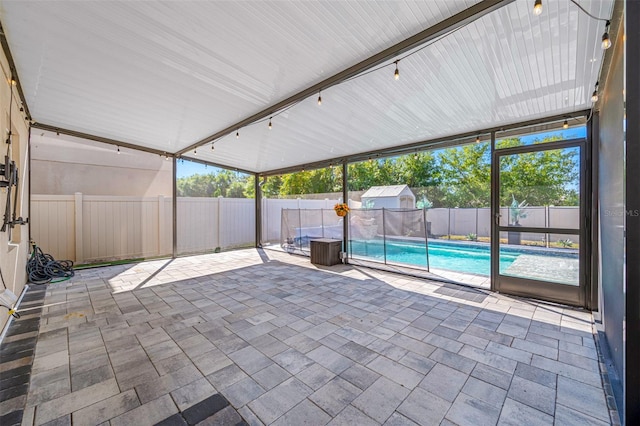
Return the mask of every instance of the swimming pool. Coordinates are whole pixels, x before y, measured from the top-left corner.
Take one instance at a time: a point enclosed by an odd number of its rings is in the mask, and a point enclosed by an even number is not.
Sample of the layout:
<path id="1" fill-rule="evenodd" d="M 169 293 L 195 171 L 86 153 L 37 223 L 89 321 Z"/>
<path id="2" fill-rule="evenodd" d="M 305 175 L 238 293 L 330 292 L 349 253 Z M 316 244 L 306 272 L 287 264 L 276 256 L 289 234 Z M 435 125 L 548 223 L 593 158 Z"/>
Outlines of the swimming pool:
<path id="1" fill-rule="evenodd" d="M 429 268 L 477 274 L 490 276 L 490 249 L 488 244 L 435 241 L 429 240 Z M 424 243 L 392 240 L 386 242 L 386 261 L 392 263 L 399 263 L 427 267 L 427 257 Z M 349 249 L 351 257 L 363 257 L 380 261 L 385 261 L 385 248 L 383 240 L 352 240 Z M 502 249 L 500 259 L 500 270 L 504 271 L 511 265 L 522 252 L 518 251 L 509 251 Z"/>

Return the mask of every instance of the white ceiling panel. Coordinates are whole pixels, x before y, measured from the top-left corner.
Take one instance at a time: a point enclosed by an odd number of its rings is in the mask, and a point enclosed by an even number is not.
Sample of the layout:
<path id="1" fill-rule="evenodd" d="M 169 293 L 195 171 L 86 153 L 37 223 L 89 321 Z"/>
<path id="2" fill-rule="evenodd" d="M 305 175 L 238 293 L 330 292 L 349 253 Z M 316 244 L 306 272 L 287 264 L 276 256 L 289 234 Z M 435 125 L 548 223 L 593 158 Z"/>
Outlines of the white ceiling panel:
<path id="1" fill-rule="evenodd" d="M 233 1 L 203 2 L 179 1 L 3 1 L 0 15 L 34 121 L 174 153 L 321 81 L 473 5 L 476 1 Z M 196 158 L 239 169 L 260 172 L 289 167 L 586 109 L 604 57 L 599 44 L 605 25 L 588 17 L 568 0 L 545 0 L 541 16 L 532 14 L 532 1 L 515 1 L 420 49 L 399 62 L 400 80 L 393 80 L 393 64 L 324 90 L 320 107 L 313 95 L 273 118 L 273 130 L 269 130 L 265 121 L 241 128 L 239 140 L 233 133 L 203 147 L 198 148 Z M 580 2 L 592 15 L 611 17 L 613 0 L 584 0 Z"/>
<path id="2" fill-rule="evenodd" d="M 567 1 L 545 2 L 545 13 L 540 16 L 532 15 L 530 2 L 518 1 L 488 15 L 400 61 L 400 80 L 393 80 L 394 64 L 323 91 L 321 107 L 317 105 L 315 97 L 309 98 L 273 119 L 272 131 L 263 122 L 240 129 L 240 140 L 233 134 L 216 141 L 214 152 L 208 146 L 202 149 L 201 159 L 251 170 L 273 170 L 453 135 L 587 109 L 591 106 L 591 93 L 597 80 L 604 51 L 599 46 L 605 23 L 592 20 Z M 592 13 L 599 16 L 611 16 L 612 1 L 590 3 Z"/>
<path id="3" fill-rule="evenodd" d="M 476 3 L 471 0 L 407 1 L 97 1 L 19 1 L 3 0 L 0 15 L 31 113 L 35 121 L 157 149 L 174 152 L 336 73 Z"/>

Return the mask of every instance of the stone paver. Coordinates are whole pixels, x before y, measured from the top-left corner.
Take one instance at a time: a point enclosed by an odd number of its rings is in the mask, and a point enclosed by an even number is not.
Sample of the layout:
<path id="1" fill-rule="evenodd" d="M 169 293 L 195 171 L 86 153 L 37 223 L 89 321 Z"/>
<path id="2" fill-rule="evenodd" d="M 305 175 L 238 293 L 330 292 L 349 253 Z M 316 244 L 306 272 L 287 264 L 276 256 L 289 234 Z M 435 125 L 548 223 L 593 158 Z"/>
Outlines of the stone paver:
<path id="1" fill-rule="evenodd" d="M 609 407 L 601 384 L 597 350 L 591 332 L 593 326 L 590 313 L 399 275 L 389 272 L 344 265 L 318 269 L 305 258 L 282 253 L 249 249 L 206 255 L 82 270 L 71 280 L 47 286 L 41 317 L 21 323 L 18 332 L 2 343 L 0 367 L 0 422 L 31 424 L 155 424 L 235 424 L 243 420 L 249 425 L 385 425 L 610 424 Z"/>

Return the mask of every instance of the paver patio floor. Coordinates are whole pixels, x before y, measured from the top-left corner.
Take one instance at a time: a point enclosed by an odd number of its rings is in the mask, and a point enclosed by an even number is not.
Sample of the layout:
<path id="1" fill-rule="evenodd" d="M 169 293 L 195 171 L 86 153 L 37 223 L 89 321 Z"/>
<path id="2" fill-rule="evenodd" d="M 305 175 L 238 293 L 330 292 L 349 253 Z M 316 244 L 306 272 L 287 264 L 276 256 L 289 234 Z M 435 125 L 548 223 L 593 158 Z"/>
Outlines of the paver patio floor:
<path id="1" fill-rule="evenodd" d="M 243 420 L 252 425 L 474 425 L 515 424 L 602 425 L 612 423 L 603 387 L 590 313 L 468 288 L 346 265 L 322 268 L 311 265 L 309 259 L 284 253 L 249 249 L 215 254 L 83 270 L 70 281 L 48 285 L 38 331 L 24 332 L 25 340 L 37 336 L 35 352 L 0 364 L 0 371 L 6 378 L 19 366 L 32 365 L 28 394 L 0 401 L 0 415 L 24 402 L 23 424 L 157 424 L 242 424 Z M 14 332 L 2 346 L 24 341 Z"/>

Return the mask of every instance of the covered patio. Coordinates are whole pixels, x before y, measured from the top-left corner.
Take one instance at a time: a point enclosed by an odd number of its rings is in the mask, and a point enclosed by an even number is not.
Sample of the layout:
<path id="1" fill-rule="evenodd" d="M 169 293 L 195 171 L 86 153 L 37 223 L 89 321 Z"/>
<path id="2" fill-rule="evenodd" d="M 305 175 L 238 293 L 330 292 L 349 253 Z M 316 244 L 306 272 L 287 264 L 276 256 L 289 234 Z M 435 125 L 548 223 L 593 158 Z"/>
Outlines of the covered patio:
<path id="1" fill-rule="evenodd" d="M 635 424 L 640 421 L 640 376 L 635 358 L 640 345 L 640 261 L 640 190 L 631 171 L 640 161 L 637 116 L 640 72 L 637 50 L 640 3 L 623 0 L 256 1 L 0 1 L 0 64 L 6 84 L 0 84 L 0 124 L 5 126 L 6 155 L 1 163 L 0 304 L 9 314 L 0 318 L 0 425 L 74 424 L 359 425 Z M 411 177 L 426 169 L 443 174 L 442 160 L 420 162 L 445 149 L 473 154 L 448 167 L 449 175 L 464 175 L 475 166 L 482 189 L 460 179 L 475 203 L 432 206 L 425 183 L 409 188 Z M 413 196 L 402 205 L 376 209 L 370 199 L 349 204 L 355 178 L 377 173 L 387 159 L 406 158 L 400 184 Z M 35 243 L 80 266 L 72 278 L 39 286 L 27 266 Z M 322 171 L 335 182 L 330 197 L 300 189 L 297 200 L 270 191 L 293 174 L 302 181 L 309 171 Z M 313 265 L 304 255 L 319 236 L 337 243 L 330 266 Z M 188 181 L 184 170 L 194 166 L 221 170 L 224 192 L 204 181 Z M 552 197 L 539 197 L 553 180 L 563 190 Z M 333 204 L 346 202 L 349 213 L 335 215 Z M 533 160 L 544 157 L 557 161 L 544 169 Z M 206 195 L 189 195 L 197 183 Z M 437 194 L 453 191 L 440 181 Z"/>

